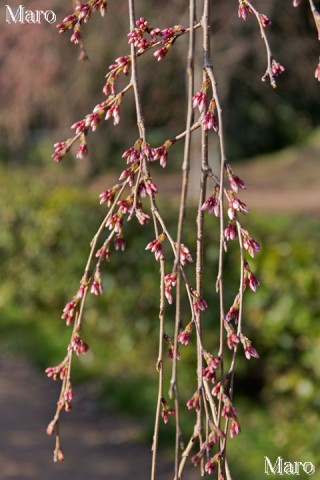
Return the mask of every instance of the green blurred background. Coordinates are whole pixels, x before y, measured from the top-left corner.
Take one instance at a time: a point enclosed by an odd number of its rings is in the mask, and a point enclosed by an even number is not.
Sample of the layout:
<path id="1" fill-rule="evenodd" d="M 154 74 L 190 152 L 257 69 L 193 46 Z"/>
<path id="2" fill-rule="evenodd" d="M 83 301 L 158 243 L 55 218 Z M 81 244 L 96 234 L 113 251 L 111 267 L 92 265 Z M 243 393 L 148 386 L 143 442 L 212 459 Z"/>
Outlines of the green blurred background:
<path id="1" fill-rule="evenodd" d="M 263 245 L 254 267 L 262 285 L 255 294 L 248 295 L 244 317 L 245 331 L 260 353 L 260 360 L 238 360 L 234 397 L 242 427 L 242 435 L 230 442 L 230 451 L 239 479 L 255 480 L 263 474 L 263 455 L 319 463 L 320 431 L 319 357 L 320 353 L 319 192 L 319 87 L 313 77 L 317 59 L 314 27 L 305 5 L 289 12 L 286 18 L 281 14 L 289 8 L 271 1 L 267 13 L 275 17 L 271 37 L 280 62 L 285 64 L 286 70 L 276 91 L 259 82 L 265 68 L 262 50 L 253 49 L 258 34 L 252 23 L 240 24 L 235 10 L 232 16 L 226 16 L 227 3 L 219 6 L 214 25 L 217 32 L 217 71 L 220 78 L 225 112 L 228 153 L 236 172 L 248 179 L 250 216 L 245 219 L 246 228 Z M 116 129 L 103 125 L 91 140 L 91 154 L 85 163 L 66 159 L 66 165 L 53 165 L 50 160 L 51 144 L 68 136 L 68 125 L 81 118 L 102 98 L 103 77 L 113 58 L 127 52 L 126 42 L 116 42 L 116 52 L 107 47 L 119 29 L 125 29 L 126 6 L 118 7 L 122 16 L 110 2 L 110 14 L 115 20 L 106 24 L 96 17 L 88 27 L 87 40 L 90 63 L 77 64 L 75 47 L 47 26 L 34 35 L 34 27 L 25 26 L 24 37 L 12 34 L 7 25 L 1 32 L 2 40 L 1 61 L 11 80 L 1 79 L 1 97 L 0 242 L 1 279 L 0 288 L 0 346 L 2 352 L 25 356 L 42 370 L 63 358 L 70 334 L 60 317 L 63 306 L 75 293 L 82 275 L 90 241 L 104 214 L 104 208 L 98 205 L 98 193 L 111 185 L 122 167 L 121 152 L 131 145 L 136 137 L 133 102 L 123 108 L 121 125 Z M 158 302 L 157 266 L 145 246 L 153 237 L 152 226 L 141 227 L 132 221 L 124 226 L 128 249 L 123 253 L 115 252 L 102 274 L 106 293 L 100 298 L 89 298 L 85 316 L 84 336 L 91 348 L 87 355 L 77 359 L 74 373 L 76 382 L 95 382 L 98 386 L 97 400 L 102 412 L 116 411 L 133 413 L 144 425 L 143 438 L 149 441 L 152 434 L 157 378 L 155 367 L 157 347 Z M 142 82 L 143 97 L 149 99 L 144 112 L 150 129 L 150 142 L 157 145 L 183 128 L 184 66 L 186 42 L 166 58 L 166 70 L 147 62 L 143 65 Z M 181 148 L 177 146 L 165 177 L 159 176 L 160 193 L 171 185 L 166 202 L 160 204 L 174 233 L 177 210 L 177 173 L 181 165 Z M 213 310 L 216 303 L 213 286 L 217 256 L 217 226 L 214 219 L 207 217 L 205 296 Z M 161 2 L 162 17 L 143 1 L 140 12 L 161 27 L 187 22 L 182 2 Z M 194 349 L 181 347 L 180 387 L 183 404 L 195 391 L 195 380 L 189 371 L 194 368 Z M 226 304 L 231 305 L 237 289 L 237 249 L 231 245 L 226 264 L 227 279 Z M 215 321 L 209 311 L 204 317 L 206 345 L 213 351 L 217 344 Z M 189 204 L 183 241 L 192 248 L 195 238 L 194 206 Z M 162 429 L 162 447 L 170 450 L 175 432 L 168 426 Z M 193 412 L 184 412 L 183 427 L 187 440 L 192 428 Z M 167 332 L 173 331 L 173 310 L 168 308 Z M 56 1 L 51 8 L 62 15 L 68 13 Z M 233 40 L 235 33 L 240 37 L 235 49 Z M 107 29 L 105 40 L 98 29 Z M 154 104 L 160 105 L 155 115 Z M 164 367 L 170 371 L 168 359 Z"/>

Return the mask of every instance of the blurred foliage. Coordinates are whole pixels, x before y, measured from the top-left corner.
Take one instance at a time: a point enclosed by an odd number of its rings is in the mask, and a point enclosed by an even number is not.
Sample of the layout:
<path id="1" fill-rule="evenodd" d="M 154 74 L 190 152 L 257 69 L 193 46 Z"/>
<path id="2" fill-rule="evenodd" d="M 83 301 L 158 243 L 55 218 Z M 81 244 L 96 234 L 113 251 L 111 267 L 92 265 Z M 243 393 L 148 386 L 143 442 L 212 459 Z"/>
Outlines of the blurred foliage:
<path id="1" fill-rule="evenodd" d="M 256 480 L 258 473 L 263 473 L 264 455 L 272 459 L 282 454 L 286 459 L 317 462 L 320 442 L 318 423 L 320 369 L 318 360 L 320 352 L 320 311 L 319 230 L 317 221 L 306 216 L 264 216 L 244 220 L 250 232 L 264 247 L 256 262 L 250 262 L 262 283 L 256 294 L 247 293 L 244 319 L 245 331 L 260 353 L 260 360 L 239 358 L 235 386 L 235 400 L 242 423 L 242 436 L 228 443 L 240 477 Z M 104 210 L 86 189 L 68 185 L 68 175 L 58 180 L 56 174 L 40 175 L 38 171 L 9 172 L 2 170 L 0 181 L 0 248 L 1 270 L 0 299 L 1 317 L 0 328 L 2 352 L 18 352 L 27 356 L 43 369 L 62 360 L 71 333 L 60 318 L 62 308 L 77 290 L 89 249 L 90 241 L 103 218 Z M 145 251 L 145 245 L 153 239 L 152 226 L 142 227 L 133 220 L 125 225 L 127 248 L 125 253 L 112 252 L 111 259 L 103 273 L 105 292 L 101 298 L 88 298 L 83 335 L 91 347 L 87 355 L 75 360 L 75 375 L 77 380 L 98 379 L 101 386 L 101 405 L 106 409 L 127 410 L 145 419 L 146 434 L 150 435 L 155 404 L 158 312 L 158 267 L 151 253 Z M 209 350 L 215 350 L 218 341 L 217 320 L 214 315 L 216 300 L 214 284 L 218 252 L 216 242 L 218 231 L 216 220 L 207 216 L 207 252 L 205 276 L 205 297 L 211 307 L 204 317 L 205 344 Z M 196 385 L 189 369 L 195 368 L 194 349 L 181 346 L 180 382 L 182 403 L 192 395 Z M 225 269 L 229 287 L 226 296 L 226 307 L 231 305 L 238 286 L 236 281 L 239 264 L 236 243 L 230 243 Z M 190 206 L 183 241 L 193 249 L 195 235 L 195 226 Z M 174 235 L 176 207 L 166 203 L 163 207 Z M 171 336 L 173 329 L 173 307 L 168 306 L 167 333 Z M 187 420 L 183 426 L 186 433 L 191 429 L 187 419 L 192 417 L 194 412 L 185 412 Z M 171 427 L 165 427 L 168 437 L 172 437 Z M 184 325 L 189 321 L 188 314 L 182 317 Z M 165 368 L 170 369 L 170 360 L 166 359 Z"/>

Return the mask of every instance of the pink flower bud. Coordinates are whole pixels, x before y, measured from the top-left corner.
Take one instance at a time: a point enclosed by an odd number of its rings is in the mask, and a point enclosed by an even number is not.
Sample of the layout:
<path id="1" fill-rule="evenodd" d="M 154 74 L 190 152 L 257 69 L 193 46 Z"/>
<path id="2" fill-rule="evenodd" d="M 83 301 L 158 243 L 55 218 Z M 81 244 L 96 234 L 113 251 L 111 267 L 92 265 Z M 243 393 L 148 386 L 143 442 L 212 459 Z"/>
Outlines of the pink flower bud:
<path id="1" fill-rule="evenodd" d="M 60 449 L 62 448 L 57 448 L 56 450 L 55 448 L 54 455 L 54 459 L 53 457 L 54 462 L 62 462 L 64 459 L 64 455 L 62 450 Z"/>
<path id="2" fill-rule="evenodd" d="M 285 70 L 283 66 L 275 60 L 273 58 L 271 66 L 272 73 L 274 76 L 278 76 L 279 75 Z"/>
<path id="3" fill-rule="evenodd" d="M 225 229 L 224 234 L 226 241 L 233 240 L 237 238 L 238 234 L 236 225 L 233 223 L 229 222 L 226 228 Z"/>
<path id="4" fill-rule="evenodd" d="M 53 421 L 55 420 L 51 421 L 47 427 L 46 431 L 47 435 L 53 435 L 55 428 L 55 421 Z"/>

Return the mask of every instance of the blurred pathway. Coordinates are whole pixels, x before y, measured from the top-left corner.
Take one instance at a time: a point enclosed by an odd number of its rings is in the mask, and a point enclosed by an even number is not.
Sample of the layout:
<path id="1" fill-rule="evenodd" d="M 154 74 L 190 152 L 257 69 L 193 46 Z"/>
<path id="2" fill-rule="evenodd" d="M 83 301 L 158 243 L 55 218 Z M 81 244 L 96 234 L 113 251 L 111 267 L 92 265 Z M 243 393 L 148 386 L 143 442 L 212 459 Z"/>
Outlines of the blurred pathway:
<path id="1" fill-rule="evenodd" d="M 93 412 L 93 408 L 80 401 L 72 413 L 64 416 L 61 428 L 63 445 L 66 460 L 58 465 L 52 462 L 52 452 L 55 440 L 44 433 L 52 414 L 58 393 L 56 384 L 34 370 L 23 361 L 5 357 L 0 358 L 0 480 L 23 480 L 27 479 L 42 480 L 56 480 L 61 479 L 76 480 L 148 480 L 150 476 L 150 468 L 151 456 L 150 447 L 137 442 L 139 427 L 121 416 L 102 417 Z M 158 480 L 172 480 L 172 466 L 162 458 L 160 464 Z M 187 480 L 195 479 L 193 469 Z"/>

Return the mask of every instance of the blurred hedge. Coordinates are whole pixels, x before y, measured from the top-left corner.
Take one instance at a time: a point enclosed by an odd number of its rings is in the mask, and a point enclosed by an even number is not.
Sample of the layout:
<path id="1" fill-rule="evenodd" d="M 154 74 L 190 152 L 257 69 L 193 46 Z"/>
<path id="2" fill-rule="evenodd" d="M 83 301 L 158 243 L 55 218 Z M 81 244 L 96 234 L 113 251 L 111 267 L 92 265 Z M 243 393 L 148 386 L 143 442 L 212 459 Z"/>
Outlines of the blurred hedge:
<path id="1" fill-rule="evenodd" d="M 288 459 L 317 462 L 320 434 L 316 427 L 320 402 L 319 388 L 320 318 L 319 228 L 316 219 L 293 216 L 259 216 L 245 221 L 251 233 L 264 245 L 254 268 L 262 284 L 257 294 L 248 294 L 244 319 L 245 331 L 260 353 L 260 360 L 239 360 L 235 388 L 235 400 L 238 405 L 243 428 L 242 438 L 229 443 L 235 460 L 248 456 L 247 462 L 237 462 L 239 473 L 256 480 L 258 473 L 263 473 L 263 456 L 285 455 Z M 70 331 L 60 318 L 63 306 L 76 292 L 89 249 L 89 243 L 103 216 L 104 208 L 98 206 L 98 199 L 87 193 L 86 187 L 72 187 L 38 174 L 1 171 L 0 184 L 0 248 L 1 270 L 0 297 L 1 316 L 0 329 L 2 351 L 18 352 L 28 356 L 42 368 L 61 360 L 68 342 Z M 120 408 L 146 415 L 153 410 L 155 402 L 156 376 L 155 370 L 158 317 L 158 266 L 145 246 L 153 237 L 151 225 L 143 228 L 133 220 L 126 225 L 127 252 L 114 252 L 103 274 L 105 293 L 102 298 L 89 298 L 85 318 L 84 336 L 91 348 L 86 356 L 78 359 L 82 367 L 75 370 L 77 379 L 100 378 L 102 389 L 101 398 L 107 408 Z M 208 225 L 205 281 L 206 287 L 205 296 L 212 309 L 204 316 L 205 344 L 213 351 L 217 343 L 217 322 L 214 316 L 216 301 L 214 278 L 218 252 L 214 240 L 218 234 L 216 220 L 207 216 Z M 182 399 L 187 399 L 196 387 L 189 372 L 194 364 L 193 348 L 180 347 Z M 237 289 L 236 273 L 238 266 L 236 245 L 231 245 L 226 266 L 226 274 L 230 287 L 225 304 L 230 306 Z M 190 208 L 184 238 L 194 256 L 195 222 Z M 175 207 L 164 205 L 170 227 L 174 233 Z M 171 335 L 173 327 L 173 309 L 168 307 L 167 331 Z M 188 323 L 188 313 L 182 320 Z M 165 368 L 171 368 L 168 359 Z"/>

